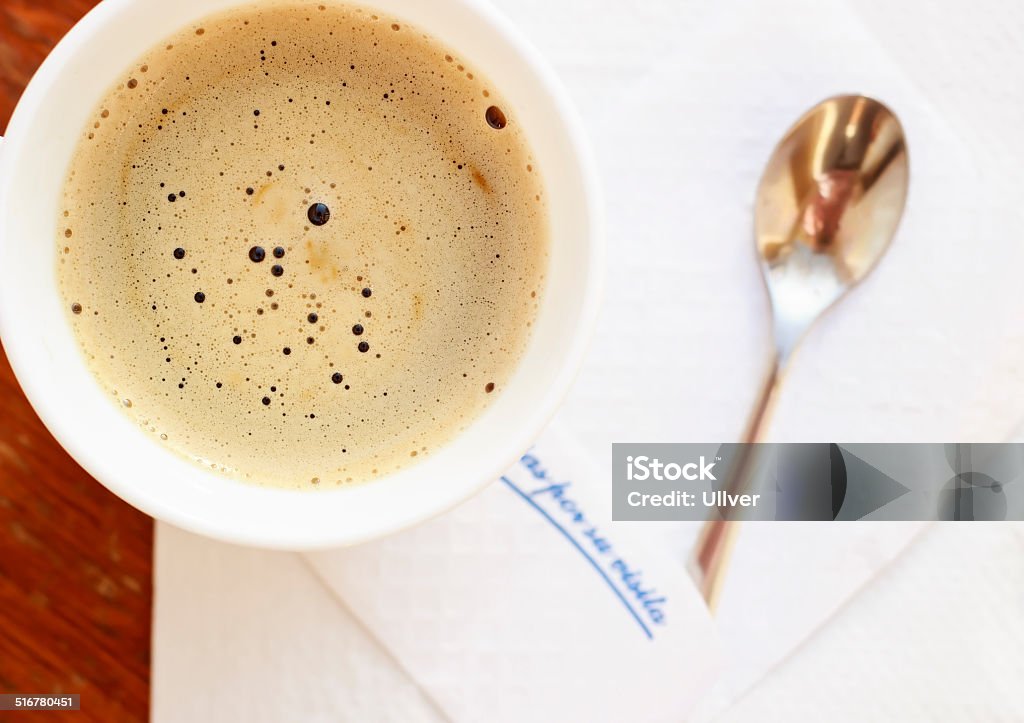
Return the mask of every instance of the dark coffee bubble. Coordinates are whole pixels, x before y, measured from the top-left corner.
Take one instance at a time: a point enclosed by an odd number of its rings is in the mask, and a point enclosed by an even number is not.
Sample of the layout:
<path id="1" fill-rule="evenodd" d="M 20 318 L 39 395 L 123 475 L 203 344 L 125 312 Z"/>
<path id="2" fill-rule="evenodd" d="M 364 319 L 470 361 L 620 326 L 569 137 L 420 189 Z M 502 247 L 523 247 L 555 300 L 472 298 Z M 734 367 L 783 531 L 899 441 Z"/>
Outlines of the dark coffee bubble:
<path id="1" fill-rule="evenodd" d="M 271 273 L 276 277 L 282 276 L 284 272 L 284 268 L 279 264 L 274 264 L 271 269 Z"/>
<path id="2" fill-rule="evenodd" d="M 195 293 L 194 298 L 196 302 L 201 304 L 205 301 L 206 297 L 204 293 L 200 291 Z"/>
<path id="3" fill-rule="evenodd" d="M 306 342 L 311 345 L 314 344 L 315 340 L 315 338 L 313 337 L 307 337 Z"/>
<path id="4" fill-rule="evenodd" d="M 253 111 L 254 116 L 258 116 L 257 117 L 260 115 L 260 111 L 257 109 Z"/>
<path id="5" fill-rule="evenodd" d="M 369 287 L 364 287 L 361 292 L 361 293 L 364 298 L 368 298 L 372 296 L 372 291 Z"/>
<path id="6" fill-rule="evenodd" d="M 360 324 L 356 323 L 352 328 L 352 333 L 358 336 L 364 334 L 364 327 Z"/>
<path id="7" fill-rule="evenodd" d="M 488 124 L 495 129 L 502 129 L 506 127 L 507 123 L 506 117 L 502 110 L 496 106 L 489 106 L 485 113 L 485 117 Z"/>
<path id="8" fill-rule="evenodd" d="M 76 302 L 71 304 L 71 309 L 74 314 L 81 314 L 83 308 L 81 304 Z"/>
<path id="9" fill-rule="evenodd" d="M 366 341 L 361 341 L 358 345 L 358 350 L 363 353 L 369 352 L 369 345 Z"/>
<path id="10" fill-rule="evenodd" d="M 332 382 L 335 384 L 340 384 L 343 380 L 343 375 L 338 372 L 334 372 L 331 377 Z"/>
<path id="11" fill-rule="evenodd" d="M 274 257 L 279 259 L 285 257 L 285 249 L 280 246 L 276 246 L 273 250 Z"/>
<path id="12" fill-rule="evenodd" d="M 171 202 L 175 202 L 176 200 L 176 194 L 172 193 L 168 195 L 167 199 Z"/>
<path id="13" fill-rule="evenodd" d="M 244 192 L 248 195 L 253 195 L 255 190 L 251 187 L 247 187 Z"/>
<path id="14" fill-rule="evenodd" d="M 257 263 L 261 262 L 265 259 L 266 253 L 262 247 L 258 246 L 253 246 L 249 251 L 248 255 L 250 260 Z"/>
<path id="15" fill-rule="evenodd" d="M 264 396 L 261 401 L 264 406 L 269 406 L 272 400 L 268 397 Z"/>
<path id="16" fill-rule="evenodd" d="M 179 247 L 179 248 L 174 249 L 173 254 L 174 258 L 179 260 L 184 258 L 185 254 L 186 253 L 184 249 Z"/>
<path id="17" fill-rule="evenodd" d="M 494 391 L 495 385 L 493 382 L 490 382 L 485 385 L 485 393 L 490 393 Z"/>
<path id="18" fill-rule="evenodd" d="M 311 223 L 317 226 L 321 226 L 327 223 L 330 218 L 330 209 L 324 204 L 319 202 L 311 205 L 308 210 L 307 215 L 308 218 Z"/>
<path id="19" fill-rule="evenodd" d="M 310 313 L 307 317 L 308 322 L 311 323 L 316 323 L 318 320 L 318 315 L 315 313 Z"/>
<path id="20" fill-rule="evenodd" d="M 285 355 L 289 355 L 291 354 L 291 350 L 290 347 L 284 347 L 283 350 L 283 354 Z"/>
<path id="21" fill-rule="evenodd" d="M 280 171 L 284 171 L 285 170 L 285 166 L 282 164 L 281 163 L 278 167 L 279 172 Z"/>
<path id="22" fill-rule="evenodd" d="M 238 345 L 241 344 L 242 340 L 242 336 L 235 335 L 232 340 L 234 344 Z"/>

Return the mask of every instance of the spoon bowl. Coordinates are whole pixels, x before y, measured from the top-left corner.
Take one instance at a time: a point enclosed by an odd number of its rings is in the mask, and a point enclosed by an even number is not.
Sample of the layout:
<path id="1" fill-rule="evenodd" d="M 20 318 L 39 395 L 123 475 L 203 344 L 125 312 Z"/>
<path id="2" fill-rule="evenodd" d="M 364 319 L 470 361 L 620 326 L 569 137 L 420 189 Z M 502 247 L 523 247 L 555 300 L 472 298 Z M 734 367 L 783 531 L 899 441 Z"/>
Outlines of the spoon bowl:
<path id="1" fill-rule="evenodd" d="M 774 312 L 777 340 L 783 362 L 810 322 L 868 274 L 885 253 L 897 229 L 906 201 L 910 171 L 903 128 L 894 113 L 879 101 L 863 96 L 837 96 L 819 103 L 796 122 L 777 145 L 766 166 L 758 188 L 755 207 L 755 238 Z"/>

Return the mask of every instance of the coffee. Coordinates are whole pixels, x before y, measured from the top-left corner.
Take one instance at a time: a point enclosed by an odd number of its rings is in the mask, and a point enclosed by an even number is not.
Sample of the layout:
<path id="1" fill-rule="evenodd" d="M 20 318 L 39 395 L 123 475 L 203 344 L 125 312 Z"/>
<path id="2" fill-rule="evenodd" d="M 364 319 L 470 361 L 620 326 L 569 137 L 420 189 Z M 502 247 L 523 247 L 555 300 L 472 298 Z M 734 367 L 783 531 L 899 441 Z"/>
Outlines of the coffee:
<path id="1" fill-rule="evenodd" d="M 524 351 L 541 296 L 548 257 L 548 221 L 542 180 L 513 109 L 476 69 L 437 41 L 399 20 L 351 6 L 263 3 L 212 17 L 169 38 L 128 69 L 91 115 L 69 170 L 58 228 L 60 284 L 80 346 L 100 383 L 135 421 L 181 455 L 238 479 L 284 487 L 336 486 L 380 477 L 428 455 L 473 421 L 501 391 Z"/>

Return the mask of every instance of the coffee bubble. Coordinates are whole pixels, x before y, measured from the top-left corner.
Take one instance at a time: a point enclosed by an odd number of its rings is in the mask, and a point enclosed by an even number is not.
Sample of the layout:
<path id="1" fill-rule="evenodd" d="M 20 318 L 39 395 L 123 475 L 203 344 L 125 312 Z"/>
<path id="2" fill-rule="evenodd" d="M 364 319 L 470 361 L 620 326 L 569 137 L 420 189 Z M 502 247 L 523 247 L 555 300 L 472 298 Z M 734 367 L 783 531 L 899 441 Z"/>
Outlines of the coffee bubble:
<path id="1" fill-rule="evenodd" d="M 496 106 L 492 106 L 488 107 L 485 113 L 485 117 L 487 122 L 490 127 L 498 130 L 505 128 L 507 124 L 507 120 L 502 110 Z"/>
<path id="2" fill-rule="evenodd" d="M 330 210 L 326 204 L 317 202 L 310 206 L 307 212 L 308 221 L 317 226 L 321 226 L 327 223 L 330 219 Z"/>

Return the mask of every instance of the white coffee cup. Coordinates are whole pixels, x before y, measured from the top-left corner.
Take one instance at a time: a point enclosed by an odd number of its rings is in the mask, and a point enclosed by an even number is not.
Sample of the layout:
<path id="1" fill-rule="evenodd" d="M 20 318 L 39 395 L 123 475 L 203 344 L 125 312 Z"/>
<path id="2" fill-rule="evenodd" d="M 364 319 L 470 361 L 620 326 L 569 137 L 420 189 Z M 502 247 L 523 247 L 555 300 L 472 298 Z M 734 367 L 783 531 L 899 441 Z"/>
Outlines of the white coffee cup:
<path id="1" fill-rule="evenodd" d="M 366 484 L 306 492 L 262 488 L 203 469 L 172 452 L 129 419 L 88 370 L 70 326 L 57 285 L 58 216 L 63 183 L 81 130 L 104 93 L 134 60 L 171 33 L 214 12 L 239 4 L 238 0 L 106 0 L 80 21 L 50 54 L 22 96 L 0 147 L 0 333 L 11 364 L 33 407 L 56 438 L 85 469 L 117 495 L 154 517 L 202 534 L 237 543 L 285 549 L 307 549 L 355 543 L 401 529 L 449 509 L 495 479 L 530 445 L 554 412 L 580 364 L 596 314 L 603 267 L 602 219 L 597 180 L 581 124 L 561 87 L 536 51 L 484 0 L 369 0 L 382 15 L 403 19 L 441 40 L 499 87 L 515 120 L 524 128 L 545 179 L 551 217 L 552 247 L 543 302 L 527 352 L 512 378 L 483 415 L 453 441 L 405 470 Z"/>

